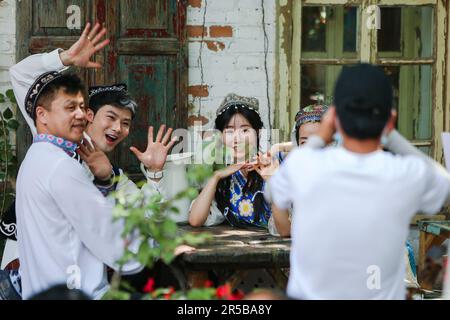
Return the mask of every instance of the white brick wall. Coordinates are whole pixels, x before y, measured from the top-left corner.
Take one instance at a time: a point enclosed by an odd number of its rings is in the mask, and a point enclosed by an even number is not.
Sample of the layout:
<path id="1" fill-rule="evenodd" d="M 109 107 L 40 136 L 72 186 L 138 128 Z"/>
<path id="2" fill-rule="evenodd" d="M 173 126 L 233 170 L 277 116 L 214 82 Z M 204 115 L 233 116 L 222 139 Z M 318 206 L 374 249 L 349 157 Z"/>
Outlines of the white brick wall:
<path id="1" fill-rule="evenodd" d="M 0 2 L 0 92 L 4 93 L 7 89 L 11 88 L 8 71 L 9 67 L 15 63 L 15 18 L 16 0 L 4 0 Z"/>
<path id="2" fill-rule="evenodd" d="M 210 129 L 213 125 L 215 111 L 226 94 L 232 92 L 246 96 L 253 96 L 259 99 L 261 114 L 266 128 L 268 128 L 268 106 L 266 94 L 266 79 L 264 65 L 264 35 L 262 25 L 262 15 L 261 0 L 207 0 L 208 5 L 206 10 L 205 25 L 208 29 L 208 33 L 205 40 L 222 42 L 225 46 L 223 50 L 215 52 L 207 48 L 206 43 L 203 47 L 202 56 L 204 80 L 203 84 L 208 86 L 209 97 L 194 97 L 189 94 L 189 101 L 194 104 L 195 109 L 191 111 L 191 115 L 197 115 L 201 101 L 202 107 L 201 114 L 210 120 L 206 126 Z M 274 96 L 274 87 L 273 83 L 275 72 L 275 33 L 276 9 L 274 0 L 264 0 L 266 29 L 269 41 L 267 61 L 269 80 L 269 96 L 271 100 L 272 122 L 273 124 Z M 198 63 L 200 43 L 201 38 L 191 37 L 189 41 L 189 86 L 201 85 L 200 69 Z M 188 7 L 186 24 L 196 26 L 202 25 L 205 0 L 203 0 L 201 8 Z M 231 26 L 233 31 L 232 37 L 212 38 L 209 33 L 211 26 Z"/>

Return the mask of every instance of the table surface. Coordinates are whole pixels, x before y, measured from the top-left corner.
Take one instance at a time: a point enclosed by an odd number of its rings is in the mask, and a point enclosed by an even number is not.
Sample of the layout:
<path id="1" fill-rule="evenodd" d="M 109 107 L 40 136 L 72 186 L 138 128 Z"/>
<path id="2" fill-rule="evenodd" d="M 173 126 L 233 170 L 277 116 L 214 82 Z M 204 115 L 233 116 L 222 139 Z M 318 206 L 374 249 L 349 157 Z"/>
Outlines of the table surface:
<path id="1" fill-rule="evenodd" d="M 206 232 L 212 234 L 213 239 L 197 247 L 195 251 L 185 253 L 179 257 L 179 261 L 183 266 L 191 269 L 204 270 L 209 270 L 215 268 L 228 267 L 233 267 L 242 269 L 249 268 L 272 268 L 289 267 L 289 259 L 291 239 L 276 237 L 269 234 L 266 230 L 259 228 L 236 228 L 226 225 L 219 225 L 221 226 L 194 228 L 190 226 L 179 226 L 179 232 L 182 233 L 190 232 L 195 233 L 202 233 Z"/>

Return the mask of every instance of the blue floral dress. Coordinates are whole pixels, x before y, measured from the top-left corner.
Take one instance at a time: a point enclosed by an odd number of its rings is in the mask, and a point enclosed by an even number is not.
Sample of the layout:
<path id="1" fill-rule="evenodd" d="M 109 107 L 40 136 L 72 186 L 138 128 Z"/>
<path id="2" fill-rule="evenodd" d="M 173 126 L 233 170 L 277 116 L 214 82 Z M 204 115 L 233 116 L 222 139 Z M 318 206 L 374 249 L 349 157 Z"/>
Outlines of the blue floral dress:
<path id="1" fill-rule="evenodd" d="M 231 176 L 230 189 L 230 207 L 225 208 L 224 216 L 228 221 L 231 224 L 235 226 L 244 225 L 252 225 L 267 228 L 269 220 L 272 214 L 270 206 L 263 200 L 263 208 L 262 212 L 259 212 L 259 218 L 254 206 L 254 200 L 258 194 L 263 195 L 265 183 L 263 189 L 254 193 L 250 192 L 242 192 L 246 183 L 246 179 L 240 171 L 238 171 Z"/>

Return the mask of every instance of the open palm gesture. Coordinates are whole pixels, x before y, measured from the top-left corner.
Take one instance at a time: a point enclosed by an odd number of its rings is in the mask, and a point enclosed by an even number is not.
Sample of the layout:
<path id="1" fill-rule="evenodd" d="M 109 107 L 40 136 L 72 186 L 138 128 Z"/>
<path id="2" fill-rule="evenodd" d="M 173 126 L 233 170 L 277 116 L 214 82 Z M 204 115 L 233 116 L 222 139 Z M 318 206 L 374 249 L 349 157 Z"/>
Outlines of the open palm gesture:
<path id="1" fill-rule="evenodd" d="M 140 152 L 136 147 L 130 147 L 130 150 L 135 154 L 139 161 L 143 163 L 146 168 L 152 171 L 159 171 L 163 168 L 167 158 L 168 153 L 171 148 L 177 141 L 177 137 L 171 138 L 171 136 L 173 129 L 169 128 L 165 134 L 166 125 L 161 125 L 158 131 L 155 142 L 154 140 L 153 131 L 153 126 L 150 126 L 148 130 L 148 142 L 146 150 L 144 152 Z"/>
<path id="2" fill-rule="evenodd" d="M 105 47 L 109 43 L 109 39 L 102 40 L 106 33 L 107 32 L 105 28 L 100 29 L 101 27 L 99 23 L 95 24 L 91 31 L 91 24 L 88 22 L 80 37 L 69 49 L 62 52 L 60 54 L 61 59 L 64 65 L 68 66 L 71 65 L 80 67 L 93 68 L 100 68 L 101 64 L 97 62 L 92 61 L 91 59 L 94 54 Z"/>

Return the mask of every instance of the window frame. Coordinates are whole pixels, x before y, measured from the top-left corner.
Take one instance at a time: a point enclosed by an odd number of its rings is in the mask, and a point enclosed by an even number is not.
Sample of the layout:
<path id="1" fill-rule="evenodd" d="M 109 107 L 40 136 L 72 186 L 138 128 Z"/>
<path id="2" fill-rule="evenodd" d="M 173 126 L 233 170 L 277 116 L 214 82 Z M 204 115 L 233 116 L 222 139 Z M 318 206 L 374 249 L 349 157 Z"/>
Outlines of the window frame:
<path id="1" fill-rule="evenodd" d="M 362 61 L 376 64 L 381 66 L 398 65 L 432 65 L 432 109 L 431 140 L 412 140 L 411 142 L 418 147 L 427 146 L 431 148 L 430 155 L 435 159 L 442 162 L 443 158 L 442 144 L 440 136 L 442 131 L 449 131 L 450 127 L 448 98 L 450 94 L 450 88 L 448 88 L 448 79 L 450 71 L 450 66 L 446 63 L 450 57 L 450 50 L 445 50 L 448 43 L 447 37 L 441 36 L 450 34 L 450 25 L 446 25 L 450 4 L 437 0 L 304 0 L 300 1 L 294 0 L 278 0 L 277 8 L 281 14 L 285 11 L 285 7 L 290 6 L 290 16 L 282 15 L 282 19 L 278 18 L 277 25 L 277 46 L 278 54 L 276 81 L 277 85 L 276 96 L 277 105 L 279 106 L 278 115 L 275 115 L 275 126 L 281 129 L 281 137 L 287 137 L 298 108 L 301 104 L 300 98 L 301 88 L 301 65 L 306 64 L 323 64 L 340 65 Z M 415 6 L 434 5 L 433 46 L 433 53 L 431 58 L 402 59 L 394 57 L 377 57 L 377 29 L 368 30 L 366 26 L 368 15 L 367 8 L 372 5 L 387 6 Z M 343 58 L 339 59 L 326 59 L 302 58 L 301 43 L 302 25 L 301 20 L 303 7 L 309 5 L 355 5 L 360 6 L 359 40 L 359 50 L 356 59 Z M 286 46 L 286 35 L 291 37 L 290 46 Z"/>

